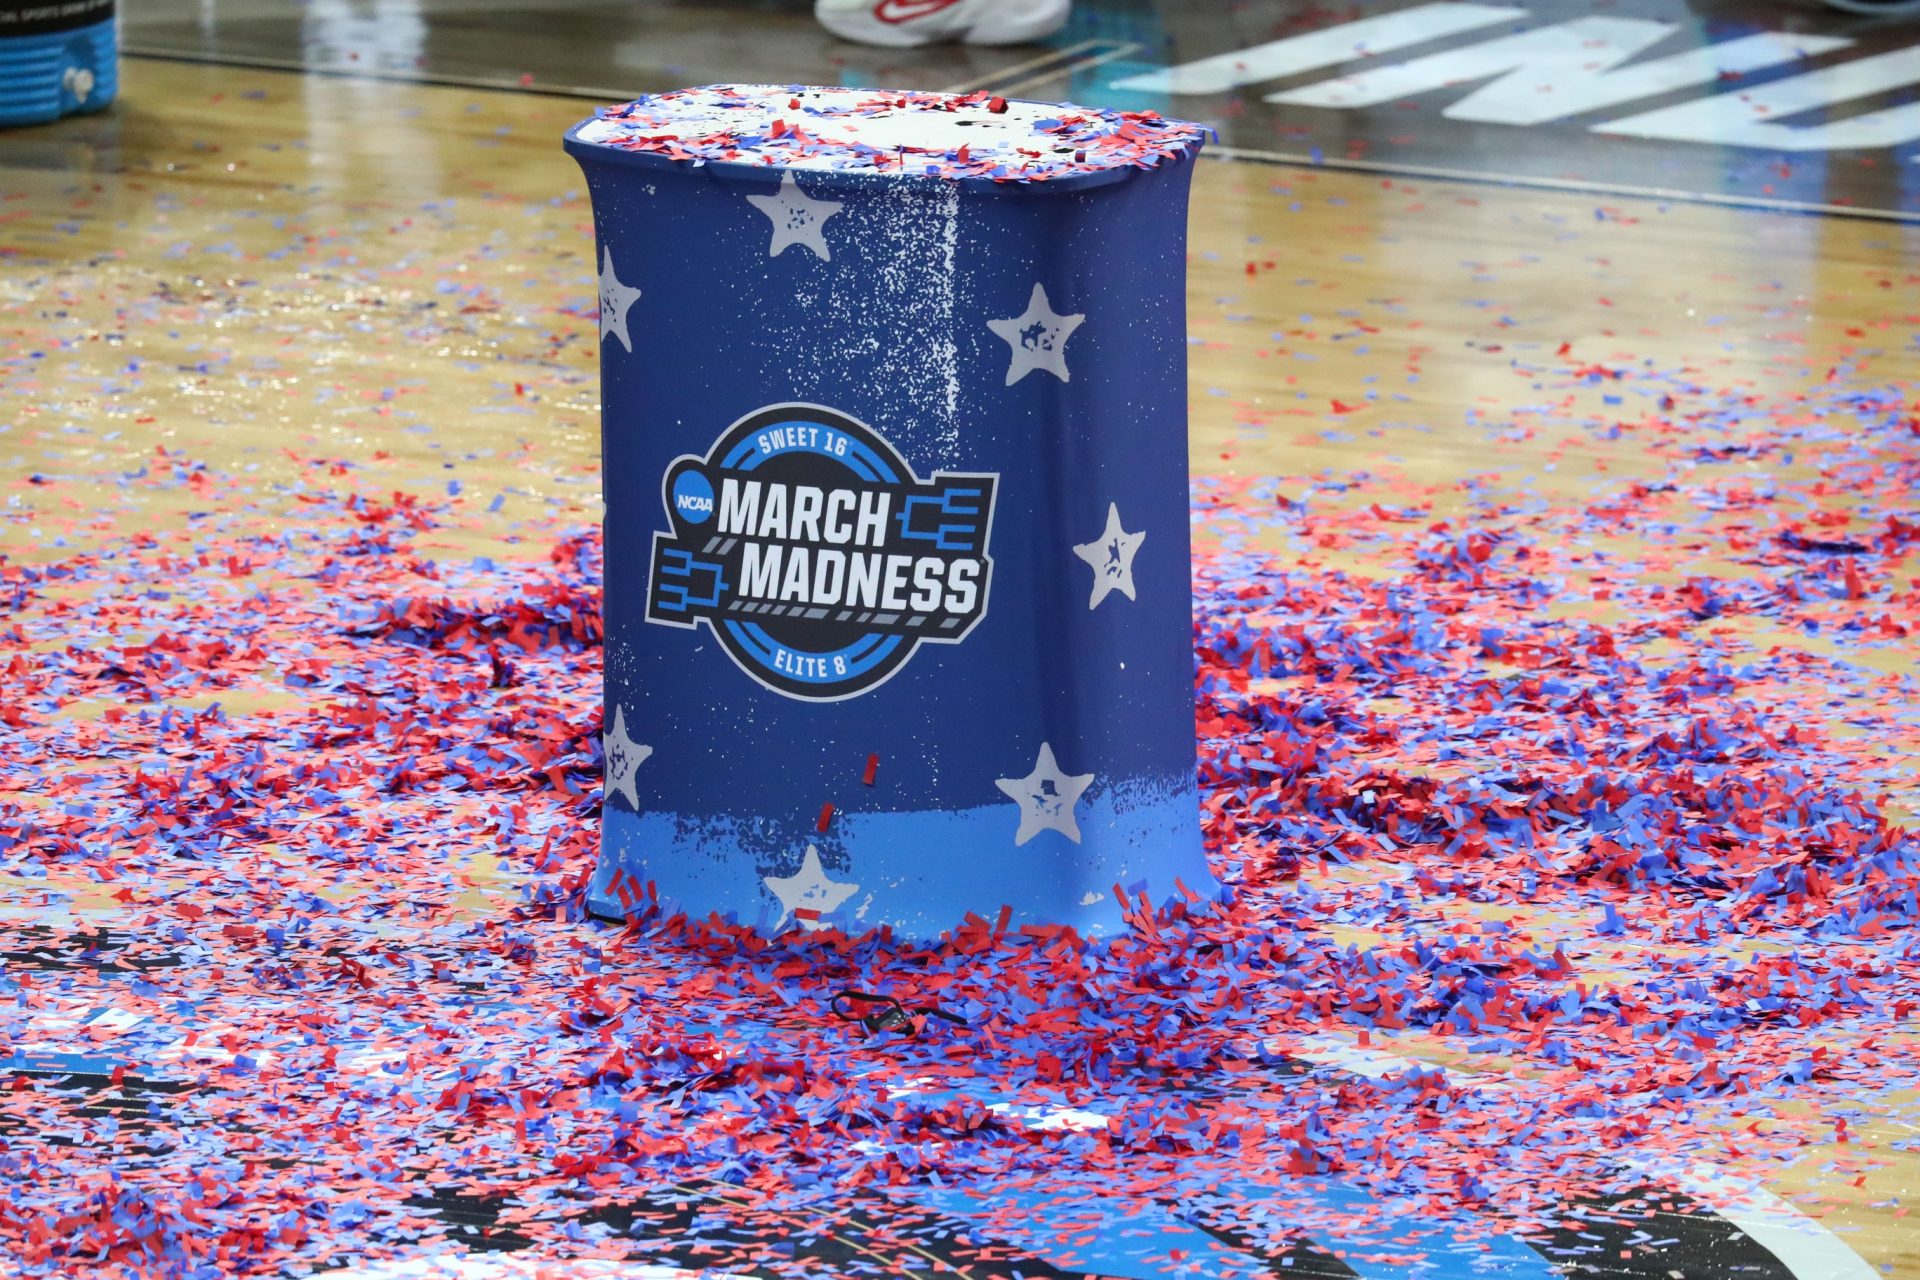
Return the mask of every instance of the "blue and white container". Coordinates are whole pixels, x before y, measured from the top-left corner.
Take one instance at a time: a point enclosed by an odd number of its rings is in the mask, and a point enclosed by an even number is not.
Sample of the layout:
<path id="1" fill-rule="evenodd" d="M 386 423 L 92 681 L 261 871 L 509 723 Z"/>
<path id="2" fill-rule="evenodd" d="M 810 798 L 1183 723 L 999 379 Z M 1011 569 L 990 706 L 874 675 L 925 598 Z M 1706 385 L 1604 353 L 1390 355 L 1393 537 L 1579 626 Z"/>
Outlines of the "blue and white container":
<path id="1" fill-rule="evenodd" d="M 1111 932 L 1129 902 L 1217 892 L 1202 855 L 1196 788 L 1186 440 L 1185 211 L 1200 128 L 1150 115 L 971 97 L 750 85 L 668 93 L 599 113 L 566 136 L 589 181 L 597 234 L 606 498 L 606 804 L 592 906 L 617 917 L 649 898 L 767 930 L 878 927 L 929 938 L 975 915 Z"/>
<path id="2" fill-rule="evenodd" d="M 68 115 L 102 110 L 111 103 L 117 90 L 118 57 L 115 0 L 0 0 L 0 127 L 42 123 Z"/>

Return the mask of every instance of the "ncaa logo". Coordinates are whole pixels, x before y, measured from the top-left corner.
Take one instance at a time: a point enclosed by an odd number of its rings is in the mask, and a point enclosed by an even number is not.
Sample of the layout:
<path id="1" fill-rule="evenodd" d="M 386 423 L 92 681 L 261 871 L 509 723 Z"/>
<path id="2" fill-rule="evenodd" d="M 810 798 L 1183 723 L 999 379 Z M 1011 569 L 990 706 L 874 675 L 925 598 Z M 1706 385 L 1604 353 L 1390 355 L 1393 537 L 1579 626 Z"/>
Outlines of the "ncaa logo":
<path id="1" fill-rule="evenodd" d="M 672 514 L 693 523 L 704 523 L 713 513 L 713 488 L 698 470 L 688 470 L 679 475 L 673 486 L 670 505 Z"/>
<path id="2" fill-rule="evenodd" d="M 878 686 L 902 668 L 922 644 L 960 643 L 986 613 L 992 568 L 988 548 L 998 475 L 938 472 L 922 482 L 883 435 L 845 414 L 814 404 L 781 404 L 758 410 L 728 428 L 703 457 L 677 457 L 662 478 L 670 529 L 654 534 L 646 617 L 650 623 L 687 628 L 705 624 L 740 668 L 767 688 L 790 698 L 820 701 L 849 699 Z"/>

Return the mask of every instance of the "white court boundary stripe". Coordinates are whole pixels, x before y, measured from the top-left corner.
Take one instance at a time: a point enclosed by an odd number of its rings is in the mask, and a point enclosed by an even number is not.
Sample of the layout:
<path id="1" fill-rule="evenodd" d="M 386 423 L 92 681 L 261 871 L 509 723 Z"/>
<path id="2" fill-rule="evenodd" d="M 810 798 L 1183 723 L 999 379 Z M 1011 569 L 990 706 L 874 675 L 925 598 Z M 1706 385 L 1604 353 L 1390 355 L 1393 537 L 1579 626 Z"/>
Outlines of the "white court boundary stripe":
<path id="1" fill-rule="evenodd" d="M 1111 87 L 1120 91 L 1188 95 L 1217 93 L 1355 61 L 1530 16 L 1525 9 L 1470 3 L 1440 3 L 1426 4 L 1322 28 L 1243 49 L 1232 50 L 1178 66 L 1145 72 L 1115 81 Z"/>
<path id="2" fill-rule="evenodd" d="M 729 1276 L 746 1280 L 742 1273 L 683 1268 L 674 1265 L 588 1258 L 535 1258 L 522 1253 L 504 1256 L 471 1254 L 424 1255 L 391 1262 L 374 1262 L 316 1273 L 309 1280 L 726 1280 Z"/>
<path id="3" fill-rule="evenodd" d="M 1920 212 L 1723 194 L 1477 170 L 1325 157 L 1209 143 L 1199 153 L 1202 158 L 1293 168 L 1300 168 L 1549 191 L 1571 194 L 1719 207 L 1739 211 L 1829 216 L 1920 224 Z"/>
<path id="4" fill-rule="evenodd" d="M 312 64 L 303 59 L 231 54 L 150 43 L 137 39 L 122 41 L 119 51 L 123 58 L 221 67 L 230 69 L 279 72 L 325 79 L 377 82 L 515 94 L 537 97 L 577 98 L 605 104 L 629 101 L 634 95 L 632 88 L 563 85 L 539 83 L 527 84 L 505 78 L 391 70 L 330 64 Z"/>
<path id="5" fill-rule="evenodd" d="M 1773 1194 L 1757 1181 L 1700 1161 L 1677 1166 L 1635 1158 L 1629 1153 L 1613 1153 L 1621 1164 L 1693 1197 L 1773 1254 L 1799 1280 L 1883 1280 L 1879 1273 L 1834 1232 Z M 1519 1083 L 1512 1079 L 1465 1072 L 1355 1044 L 1330 1035 L 1305 1036 L 1297 1047 L 1280 1051 L 1304 1061 L 1376 1080 L 1413 1071 L 1439 1072 L 1456 1085 L 1486 1093 L 1515 1092 Z"/>
<path id="6" fill-rule="evenodd" d="M 1029 79 L 1041 73 L 1062 74 L 1076 70 L 1080 59 L 1096 56 L 1096 52 L 1110 46 L 1115 42 L 1094 37 L 1062 48 L 1048 50 L 1041 55 L 1024 60 L 975 80 L 965 81 L 944 87 L 937 92 L 949 94 L 964 94 L 980 90 L 999 91 L 1004 82 Z M 1141 46 L 1134 44 L 1125 46 L 1128 52 L 1137 51 Z"/>
<path id="7" fill-rule="evenodd" d="M 1010 83 L 1000 84 L 990 82 L 987 86 L 989 91 L 1018 97 L 1060 78 L 1079 75 L 1103 65 L 1133 55 L 1145 46 L 1134 43 L 1120 45 L 1100 53 L 1088 56 L 1066 65 L 1055 67 Z"/>

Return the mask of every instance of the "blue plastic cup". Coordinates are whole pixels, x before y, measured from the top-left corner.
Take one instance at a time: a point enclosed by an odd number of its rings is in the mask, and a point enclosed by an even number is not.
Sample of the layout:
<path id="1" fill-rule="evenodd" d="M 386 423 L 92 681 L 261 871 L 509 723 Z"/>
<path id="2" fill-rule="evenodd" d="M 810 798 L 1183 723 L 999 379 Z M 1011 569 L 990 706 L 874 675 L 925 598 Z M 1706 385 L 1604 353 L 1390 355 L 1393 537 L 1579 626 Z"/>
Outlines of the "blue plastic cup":
<path id="1" fill-rule="evenodd" d="M 68 115 L 102 110 L 112 102 L 117 90 L 117 26 L 114 0 L 0 0 L 0 127 L 44 123 Z"/>

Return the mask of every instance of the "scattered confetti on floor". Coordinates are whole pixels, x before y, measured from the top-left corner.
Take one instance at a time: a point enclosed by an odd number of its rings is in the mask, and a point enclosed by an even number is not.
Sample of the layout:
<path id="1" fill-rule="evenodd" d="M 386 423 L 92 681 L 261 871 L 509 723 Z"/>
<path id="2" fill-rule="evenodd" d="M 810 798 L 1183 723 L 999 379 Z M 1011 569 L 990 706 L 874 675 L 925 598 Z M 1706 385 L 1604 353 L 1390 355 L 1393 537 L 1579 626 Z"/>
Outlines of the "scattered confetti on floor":
<path id="1" fill-rule="evenodd" d="M 499 1223 L 551 1248 L 623 1257 L 626 1232 L 578 1225 L 581 1214 L 680 1183 L 729 1185 L 830 1228 L 855 1187 L 911 1201 L 914 1187 L 1196 1202 L 1271 1248 L 1290 1230 L 1419 1254 L 1424 1214 L 1485 1210 L 1472 1221 L 1539 1234 L 1567 1201 L 1632 1190 L 1663 1165 L 1729 1159 L 1760 1168 L 1847 1127 L 1851 1103 L 1910 1079 L 1920 839 L 1885 815 L 1918 730 L 1910 677 L 1785 649 L 1760 662 L 1719 658 L 1713 622 L 1730 614 L 1897 651 L 1915 625 L 1912 429 L 1900 403 L 1839 393 L 1768 423 L 1740 418 L 1742 449 L 1800 454 L 1857 504 L 1846 530 L 1818 520 L 1822 499 L 1783 478 L 1732 503 L 1717 470 L 1687 464 L 1725 441 L 1711 393 L 1694 421 L 1649 430 L 1677 477 L 1573 509 L 1546 504 L 1442 529 L 1383 513 L 1317 515 L 1311 489 L 1281 501 L 1272 482 L 1209 485 L 1200 502 L 1211 522 L 1370 541 L 1390 576 L 1304 571 L 1264 552 L 1222 548 L 1198 564 L 1200 756 L 1210 845 L 1233 892 L 1229 903 L 1138 904 L 1137 933 L 1103 944 L 980 920 L 928 950 L 876 940 L 780 939 L 643 913 L 621 930 L 585 920 L 579 901 L 599 804 L 597 551 L 589 533 L 555 539 L 546 566 L 426 564 L 407 543 L 459 517 L 460 502 L 391 502 L 338 477 L 298 527 L 252 536 L 134 535 L 43 566 L 10 565 L 0 857 L 10 891 L 6 1020 L 13 1082 L 0 1104 L 11 1196 L 0 1217 L 8 1247 L 52 1272 L 85 1259 L 209 1274 L 413 1251 L 444 1226 L 421 1189 L 512 1195 Z M 1290 1069 L 1305 1042 L 1331 1033 L 1502 1058 L 1515 1077 L 1491 1093 L 1417 1066 L 1378 1079 Z M 957 1012 L 968 1026 L 869 1039 L 832 1018 L 827 1001 L 849 983 Z M 1648 571 L 1677 540 L 1722 541 L 1741 571 L 1667 586 Z M 1601 565 L 1620 624 L 1554 618 L 1548 605 L 1594 594 Z M 142 483 L 217 485 L 204 467 L 169 453 Z M 1367 1206 L 1288 1201 L 1319 1176 L 1340 1177 Z M 91 932 L 84 904 L 104 898 L 121 923 Z M 1859 739 L 1820 729 L 1839 709 Z"/>
<path id="2" fill-rule="evenodd" d="M 1124 168 L 1149 168 L 1186 155 L 1208 135 L 1205 128 L 1147 111 L 1118 111 L 1009 100 L 983 91 L 964 95 L 791 86 L 719 85 L 652 95 L 602 111 L 579 131 L 583 139 L 656 159 L 872 175 L 1072 185 L 1069 180 Z"/>
<path id="3" fill-rule="evenodd" d="M 583 916 L 600 793 L 598 542 L 575 506 L 521 493 L 509 543 L 493 528 L 501 495 L 475 485 L 396 489 L 379 465 L 290 435 L 269 476 L 193 441 L 140 435 L 139 463 L 105 470 L 34 461 L 9 471 L 0 577 L 0 1045 L 0 1246 L 33 1276 L 543 1275 L 535 1259 L 593 1259 L 579 1274 L 885 1275 L 949 1264 L 982 1275 L 1545 1275 L 1550 1264 L 1664 1274 L 1673 1232 L 1729 1221 L 1773 1253 L 1851 1258 L 1817 1220 L 1915 1155 L 1920 839 L 1915 832 L 1920 431 L 1907 393 L 1850 365 L 1794 394 L 1580 340 L 1501 353 L 1537 408 L 1456 407 L 1486 448 L 1458 486 L 1400 473 L 1391 453 L 1418 432 L 1363 391 L 1291 410 L 1235 404 L 1244 449 L 1281 430 L 1383 432 L 1376 463 L 1197 483 L 1197 748 L 1209 845 L 1228 899 L 1133 904 L 1135 931 L 1101 943 L 979 915 L 935 947 L 823 934 L 772 939 L 641 910 L 621 927 Z M 239 298 L 271 333 L 295 270 L 252 256 L 264 283 L 169 284 L 97 316 L 74 265 L 32 278 L 40 302 L 0 350 L 17 385 L 97 429 L 88 394 L 126 406 L 160 379 L 271 378 L 204 351 L 121 372 L 119 391 L 60 383 L 49 358 L 116 323 L 205 325 Z M 383 224 L 456 212 L 364 208 L 328 247 L 326 296 L 371 333 L 478 344 L 500 302 L 440 261 L 446 305 L 391 319 L 359 296 L 423 285 L 352 260 Z M 832 1013 L 848 988 L 955 1015 L 873 1035 Z M 372 450 L 407 418 L 373 372 L 337 375 Z M 1586 451 L 1579 484 L 1500 470 L 1503 452 L 1552 427 L 1557 458 Z M 1371 321 L 1302 321 L 1279 345 L 1323 350 Z M 44 425 L 11 401 L 7 457 L 41 457 Z M 578 251 L 572 307 L 545 320 L 587 331 L 592 268 Z M 1197 299 L 1195 344 L 1219 342 L 1236 304 Z M 289 400 L 289 413 L 334 413 L 322 378 Z M 576 386 L 578 360 L 550 353 L 545 394 Z M 494 377 L 489 408 L 525 402 L 530 387 Z"/>

